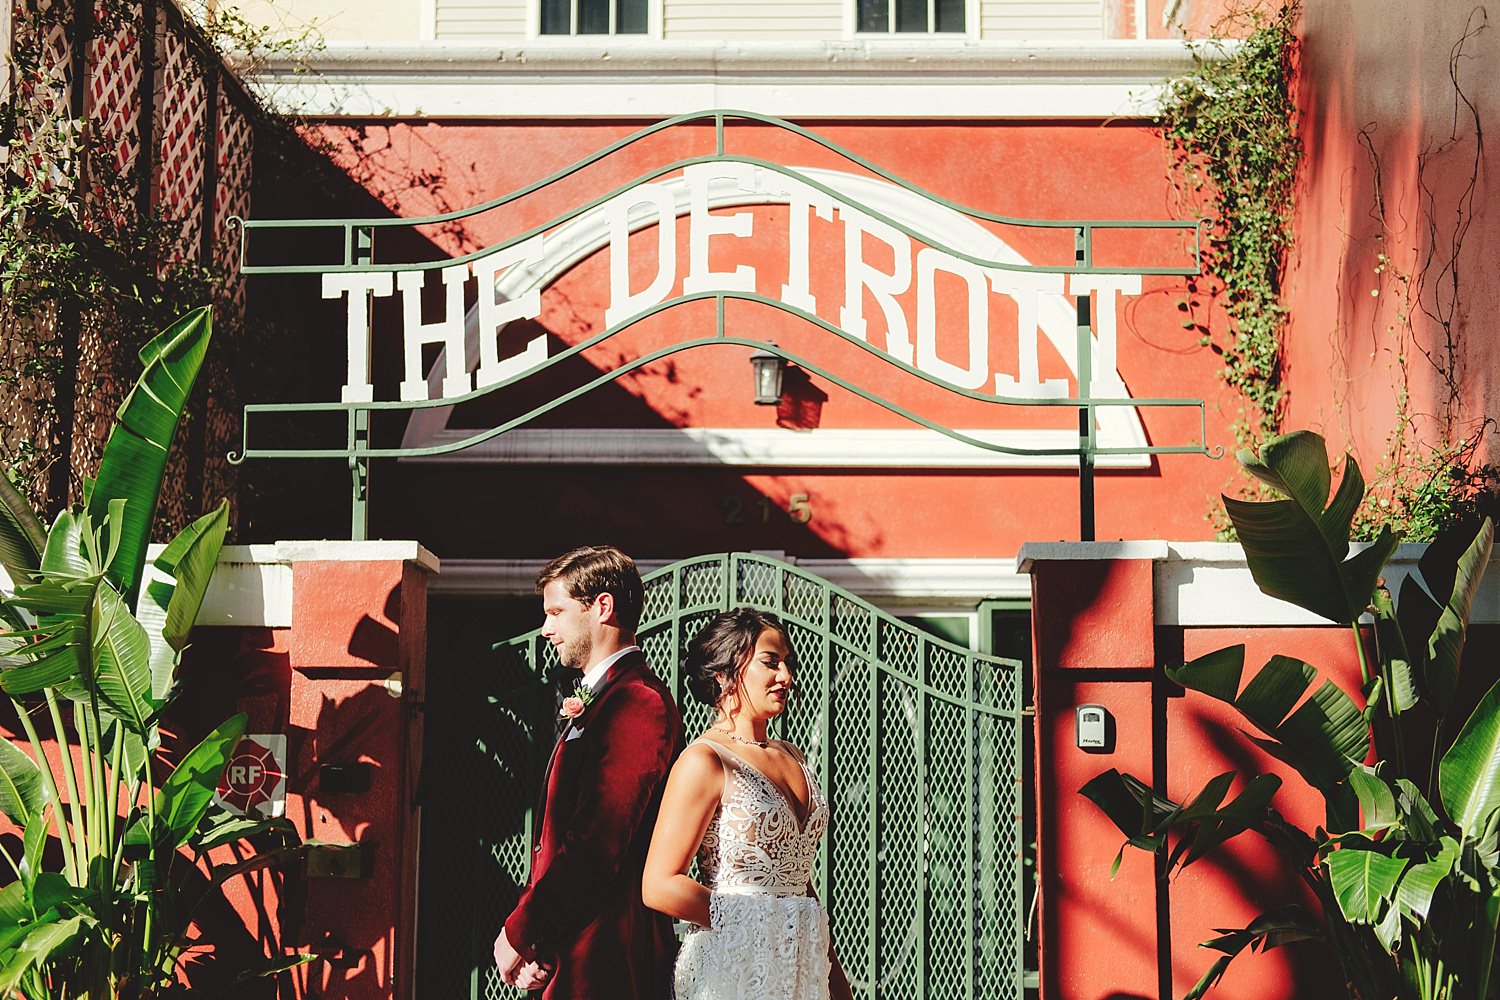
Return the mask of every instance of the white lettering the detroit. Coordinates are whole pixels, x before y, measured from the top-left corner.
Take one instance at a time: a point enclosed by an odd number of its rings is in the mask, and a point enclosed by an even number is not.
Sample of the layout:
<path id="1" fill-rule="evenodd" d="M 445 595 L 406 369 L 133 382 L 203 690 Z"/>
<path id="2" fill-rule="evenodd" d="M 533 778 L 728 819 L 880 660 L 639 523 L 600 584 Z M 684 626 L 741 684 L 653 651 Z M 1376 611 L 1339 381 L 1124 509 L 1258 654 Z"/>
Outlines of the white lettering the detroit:
<path id="1" fill-rule="evenodd" d="M 523 373 L 547 359 L 545 336 L 537 335 L 518 352 L 501 361 L 498 338 L 512 321 L 540 315 L 542 289 L 575 262 L 608 245 L 611 299 L 603 318 L 606 329 L 623 325 L 666 300 L 682 275 L 682 294 L 755 292 L 756 270 L 745 264 L 730 266 L 736 241 L 755 238 L 751 212 L 711 214 L 709 209 L 770 204 L 789 205 L 785 281 L 778 292 L 781 303 L 832 322 L 851 336 L 868 341 L 866 306 L 872 300 L 885 317 L 885 353 L 955 387 L 1023 398 L 1067 398 L 1067 379 L 1041 379 L 1037 345 L 1045 338 L 1076 371 L 1076 310 L 1065 294 L 1097 296 L 1097 328 L 1092 344 L 1095 395 L 1124 395 L 1115 360 L 1120 297 L 1141 294 L 1140 274 L 1067 274 L 980 266 L 929 245 L 914 249 L 907 233 L 798 179 L 811 179 L 939 244 L 978 259 L 1021 266 L 1029 262 L 988 229 L 947 206 L 883 180 L 815 168 L 789 168 L 788 173 L 731 160 L 686 166 L 680 178 L 636 185 L 551 231 L 438 271 L 445 293 L 442 317 L 427 323 L 422 320 L 421 294 L 427 271 L 340 272 L 322 275 L 322 295 L 347 303 L 348 371 L 342 402 L 373 402 L 369 365 L 369 297 L 401 295 L 405 373 L 399 388 L 402 401 L 457 397 Z M 843 223 L 845 291 L 835 319 L 810 291 L 810 216 Z M 939 272 L 957 278 L 967 290 L 967 353 L 945 359 L 938 351 L 936 292 Z M 1016 371 L 989 371 L 989 307 L 992 292 L 1014 300 L 1017 317 Z M 659 228 L 655 276 L 642 289 L 630 290 L 630 232 L 649 226 Z M 442 381 L 429 380 L 422 370 L 423 347 L 441 344 Z M 868 240 L 888 245 L 894 263 L 888 271 L 864 259 Z M 464 315 L 464 287 L 471 279 L 492 293 L 479 295 L 474 317 Z M 684 215 L 688 229 L 686 272 L 678 258 L 677 228 Z M 900 300 L 915 285 L 915 323 Z M 710 264 L 710 240 L 720 267 Z"/>

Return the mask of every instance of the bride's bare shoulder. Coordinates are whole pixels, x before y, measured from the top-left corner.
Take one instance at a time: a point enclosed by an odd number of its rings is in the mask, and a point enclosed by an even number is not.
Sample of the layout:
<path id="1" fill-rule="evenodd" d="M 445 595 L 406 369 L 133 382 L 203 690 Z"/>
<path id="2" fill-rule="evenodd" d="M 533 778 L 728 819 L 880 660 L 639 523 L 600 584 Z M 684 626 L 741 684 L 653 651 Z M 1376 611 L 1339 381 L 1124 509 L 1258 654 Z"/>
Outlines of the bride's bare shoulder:
<path id="1" fill-rule="evenodd" d="M 723 765 L 718 753 L 706 740 L 699 739 L 688 745 L 681 754 L 672 769 L 671 780 L 678 783 L 693 786 L 701 785 L 717 787 L 722 784 Z"/>

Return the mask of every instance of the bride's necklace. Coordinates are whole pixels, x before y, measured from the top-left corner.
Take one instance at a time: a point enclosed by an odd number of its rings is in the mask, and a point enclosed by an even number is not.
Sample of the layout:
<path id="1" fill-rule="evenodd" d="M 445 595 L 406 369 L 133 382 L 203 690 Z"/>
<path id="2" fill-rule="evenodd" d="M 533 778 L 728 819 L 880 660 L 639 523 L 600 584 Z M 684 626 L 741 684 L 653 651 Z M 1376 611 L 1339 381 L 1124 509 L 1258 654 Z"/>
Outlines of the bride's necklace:
<path id="1" fill-rule="evenodd" d="M 770 740 L 759 741 L 742 737 L 731 731 L 717 727 L 711 727 L 715 730 L 726 736 L 730 739 L 741 744 L 754 746 L 767 750 Z"/>

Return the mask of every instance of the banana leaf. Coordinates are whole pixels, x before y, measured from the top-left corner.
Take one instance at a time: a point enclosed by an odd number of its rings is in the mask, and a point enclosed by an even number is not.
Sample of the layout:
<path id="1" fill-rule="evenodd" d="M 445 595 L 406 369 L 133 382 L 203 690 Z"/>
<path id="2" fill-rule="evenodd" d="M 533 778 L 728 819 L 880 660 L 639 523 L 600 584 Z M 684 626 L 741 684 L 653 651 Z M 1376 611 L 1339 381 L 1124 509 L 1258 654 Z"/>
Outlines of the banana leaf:
<path id="1" fill-rule="evenodd" d="M 116 423 L 106 444 L 88 505 L 97 522 L 102 523 L 109 500 L 122 498 L 128 501 L 122 521 L 111 526 L 111 544 L 118 545 L 118 554 L 110 566 L 109 577 L 131 608 L 135 606 L 162 480 L 175 433 L 207 351 L 212 328 L 210 307 L 202 307 L 183 316 L 142 348 L 139 355 L 145 369 L 117 413 Z"/>
<path id="2" fill-rule="evenodd" d="M 1388 591 L 1377 586 L 1372 598 L 1372 607 L 1374 611 L 1376 644 L 1382 664 L 1382 677 L 1389 678 L 1391 715 L 1399 715 L 1416 706 L 1421 694 L 1417 671 L 1407 647 L 1396 609 Z"/>
<path id="3" fill-rule="evenodd" d="M 1354 622 L 1366 609 L 1380 573 L 1399 540 L 1385 528 L 1371 546 L 1348 558 L 1350 524 L 1365 491 L 1357 462 L 1347 456 L 1344 478 L 1330 502 L 1331 477 L 1324 439 L 1314 433 L 1301 431 L 1268 440 L 1257 456 L 1245 449 L 1238 458 L 1247 470 L 1288 497 L 1284 500 L 1251 503 L 1224 496 L 1225 509 L 1234 525 L 1256 583 L 1263 592 L 1338 623 Z"/>
<path id="4" fill-rule="evenodd" d="M 1500 682 L 1496 682 L 1480 701 L 1439 763 L 1438 780 L 1440 798 L 1447 813 L 1468 840 L 1475 840 L 1489 826 L 1500 803 Z"/>
<path id="5" fill-rule="evenodd" d="M 46 795 L 40 769 L 31 756 L 7 739 L 0 739 L 0 811 L 20 827 L 25 828 L 32 816 L 45 803 Z"/>
<path id="6" fill-rule="evenodd" d="M 1450 837 L 1443 837 L 1437 850 L 1431 858 L 1413 863 L 1401 879 L 1397 892 L 1397 902 L 1401 910 L 1419 924 L 1426 920 L 1437 891 L 1442 882 L 1453 873 L 1461 855 L 1461 848 L 1458 842 Z"/>
<path id="7" fill-rule="evenodd" d="M 1455 543 L 1446 537 L 1429 547 L 1419 565 L 1423 580 L 1431 591 L 1442 602 L 1439 608 L 1418 586 L 1403 587 L 1401 599 L 1411 601 L 1415 608 L 1408 618 L 1417 629 L 1427 626 L 1424 630 L 1406 633 L 1420 641 L 1425 654 L 1424 684 L 1440 716 L 1446 717 L 1457 691 L 1460 665 L 1474 599 L 1486 570 L 1493 546 L 1494 530 L 1492 521 L 1487 517 L 1456 559 L 1448 551 Z"/>
<path id="8" fill-rule="evenodd" d="M 248 723 L 247 714 L 240 713 L 219 726 L 185 755 L 157 792 L 155 837 L 159 843 L 171 848 L 181 846 L 190 838 L 209 808 L 225 768 Z"/>
<path id="9" fill-rule="evenodd" d="M 145 737 L 158 708 L 151 698 L 150 643 L 144 628 L 130 613 L 124 602 L 111 586 L 103 584 L 97 588 L 94 615 L 93 671 L 100 711 L 124 723 L 132 732 Z"/>
<path id="10" fill-rule="evenodd" d="M 1373 847 L 1345 846 L 1329 853 L 1324 863 L 1328 869 L 1333 890 L 1341 911 L 1349 922 L 1359 924 L 1376 924 L 1386 916 L 1388 908 L 1395 905 L 1397 884 L 1410 863 L 1410 859 L 1386 855 Z"/>
<path id="11" fill-rule="evenodd" d="M 1224 952 L 1182 1000 L 1198 1000 L 1221 979 L 1231 961 L 1247 947 L 1259 951 L 1265 951 L 1291 942 L 1324 939 L 1323 931 L 1316 918 L 1301 907 L 1294 904 L 1264 912 L 1243 929 L 1215 928 L 1220 936 L 1203 942 L 1198 946 Z"/>
<path id="12" fill-rule="evenodd" d="M 181 531 L 158 556 L 147 575 L 138 603 L 137 617 L 145 628 L 151 643 L 150 668 L 152 697 L 160 704 L 174 685 L 180 651 L 186 647 L 189 633 L 202 604 L 229 526 L 228 503 L 223 501 L 215 510 L 195 520 Z"/>
<path id="13" fill-rule="evenodd" d="M 88 529 L 89 518 L 81 512 L 71 509 L 65 509 L 58 514 L 48 532 L 39 567 L 42 572 L 53 577 L 86 577 L 91 575 L 91 569 L 84 555 L 83 537 Z"/>
<path id="14" fill-rule="evenodd" d="M 8 995 L 16 989 L 21 980 L 34 966 L 70 949 L 84 928 L 85 918 L 79 914 L 65 919 L 54 918 L 46 921 L 39 920 L 28 928 L 0 970 L 0 994 Z"/>
<path id="15" fill-rule="evenodd" d="M 1250 738 L 1265 750 L 1296 769 L 1303 778 L 1325 793 L 1331 805 L 1341 798 L 1334 789 L 1368 753 L 1370 732 L 1357 705 L 1338 686 L 1327 680 L 1293 712 L 1316 677 L 1316 670 L 1301 660 L 1278 655 L 1271 657 L 1241 692 L 1239 688 L 1244 666 L 1245 646 L 1241 644 L 1214 651 L 1177 668 L 1166 668 L 1166 674 L 1174 682 L 1228 703 L 1269 738 Z"/>
<path id="16" fill-rule="evenodd" d="M 4 469 L 0 469 L 0 562 L 10 579 L 13 587 L 29 581 L 29 574 L 38 568 L 46 540 L 45 529 L 29 504 L 10 482 Z"/>

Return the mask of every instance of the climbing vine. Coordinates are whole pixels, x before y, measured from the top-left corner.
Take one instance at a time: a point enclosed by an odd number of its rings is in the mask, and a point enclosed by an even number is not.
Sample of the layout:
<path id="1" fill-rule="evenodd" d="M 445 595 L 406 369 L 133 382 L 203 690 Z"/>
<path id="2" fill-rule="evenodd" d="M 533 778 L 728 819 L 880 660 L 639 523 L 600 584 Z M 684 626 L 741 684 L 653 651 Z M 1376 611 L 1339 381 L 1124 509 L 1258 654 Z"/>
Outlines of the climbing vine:
<path id="1" fill-rule="evenodd" d="M 1481 445 L 1497 421 L 1465 406 L 1461 320 L 1468 279 L 1463 249 L 1476 216 L 1474 203 L 1483 165 L 1483 117 L 1464 85 L 1462 71 L 1471 56 L 1467 49 L 1488 24 L 1484 7 L 1475 7 L 1448 57 L 1448 76 L 1452 89 L 1452 113 L 1446 131 L 1423 147 L 1416 159 L 1416 246 L 1401 247 L 1408 234 L 1399 220 L 1406 212 L 1389 212 L 1382 162 L 1372 127 L 1357 135 L 1366 156 L 1372 192 L 1370 216 L 1375 225 L 1371 296 L 1387 303 L 1383 317 L 1390 345 L 1390 370 L 1395 392 L 1395 422 L 1355 523 L 1356 537 L 1370 538 L 1386 523 L 1409 541 L 1426 541 L 1457 522 L 1500 513 L 1500 468 L 1481 461 Z M 1435 397 L 1417 410 L 1409 389 L 1415 384 L 1435 386 Z M 1440 160 L 1451 183 L 1441 183 L 1432 175 Z"/>
<path id="2" fill-rule="evenodd" d="M 1296 110 L 1290 88 L 1297 54 L 1295 27 L 1301 4 L 1290 1 L 1269 15 L 1258 5 L 1234 12 L 1213 34 L 1246 33 L 1240 41 L 1227 43 L 1217 38 L 1194 45 L 1195 69 L 1168 84 L 1158 119 L 1173 162 L 1177 185 L 1191 209 L 1207 220 L 1203 279 L 1188 283 L 1189 297 L 1179 302 L 1186 328 L 1198 330 L 1200 342 L 1223 360 L 1222 378 L 1244 401 L 1232 424 L 1237 446 L 1252 447 L 1279 430 L 1284 406 L 1281 353 L 1287 313 L 1280 299 L 1286 261 L 1292 238 L 1294 184 L 1301 153 Z M 1228 323 L 1217 330 L 1205 312 L 1217 303 Z"/>

